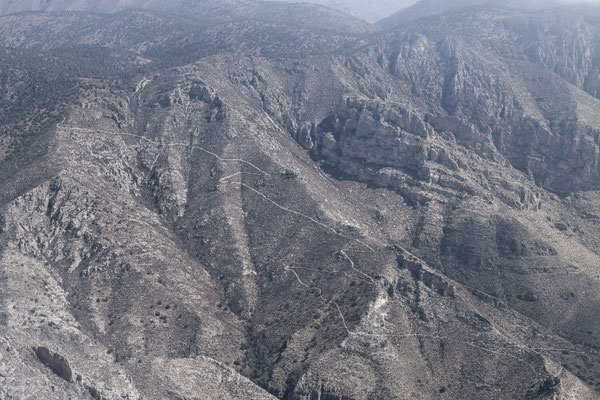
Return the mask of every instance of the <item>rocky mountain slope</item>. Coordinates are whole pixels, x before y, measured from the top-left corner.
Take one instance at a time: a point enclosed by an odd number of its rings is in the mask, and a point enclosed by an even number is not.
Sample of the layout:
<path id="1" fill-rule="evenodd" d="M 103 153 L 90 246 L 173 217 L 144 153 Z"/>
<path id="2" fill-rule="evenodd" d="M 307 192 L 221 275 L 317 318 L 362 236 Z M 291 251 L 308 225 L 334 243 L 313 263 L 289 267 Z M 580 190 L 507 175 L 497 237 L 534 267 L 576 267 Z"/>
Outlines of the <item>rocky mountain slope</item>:
<path id="1" fill-rule="evenodd" d="M 377 22 L 378 26 L 384 29 L 389 29 L 426 17 L 471 7 L 490 6 L 513 8 L 531 10 L 539 10 L 555 8 L 567 5 L 571 8 L 575 6 L 580 6 L 583 4 L 591 5 L 596 0 L 488 0 L 454 0 L 450 1 L 436 0 L 420 0 L 384 18 Z"/>
<path id="2" fill-rule="evenodd" d="M 188 63 L 202 57 L 226 51 L 251 52 L 270 57 L 287 58 L 354 50 L 363 38 L 360 34 L 333 33 L 302 27 L 274 24 L 257 21 L 245 21 L 229 22 L 213 26 L 207 26 L 190 21 L 145 11 L 126 11 L 115 15 L 95 14 L 72 12 L 58 14 L 34 14 L 0 16 L 0 35 L 6 46 L 46 51 L 50 56 L 59 53 L 61 59 L 67 59 L 74 64 L 81 64 L 91 60 L 97 66 L 101 64 L 113 70 L 115 65 L 119 66 L 120 71 L 111 71 L 112 75 L 145 72 L 170 66 Z M 138 70 L 131 72 L 131 64 L 138 65 Z M 94 66 L 84 65 L 81 71 L 88 70 Z M 152 30 L 152 35 L 148 37 L 148 30 Z"/>
<path id="3" fill-rule="evenodd" d="M 30 0 L 1 0 L 0 5 L 0 16 L 14 13 L 36 11 L 81 11 L 103 13 L 113 13 L 125 10 L 144 10 L 172 14 L 206 24 L 213 25 L 220 23 L 247 20 L 258 20 L 273 23 L 309 27 L 313 29 L 323 29 L 348 33 L 367 32 L 375 30 L 373 26 L 360 19 L 320 6 L 308 3 L 287 3 L 271 1 L 267 2 L 256 0 L 179 0 L 166 2 L 162 0 L 104 0 L 100 1 L 86 0 L 52 0 L 48 1 Z"/>
<path id="4" fill-rule="evenodd" d="M 430 18 L 395 30 L 363 35 L 290 28 L 256 19 L 207 25 L 163 13 L 132 11 L 107 16 L 85 13 L 34 13 L 0 17 L 0 36 L 7 47 L 1 52 L 0 187 L 0 398 L 5 399 L 481 399 L 597 399 L 600 395 L 600 242 L 600 144 L 598 42 L 600 14 L 479 8 Z"/>

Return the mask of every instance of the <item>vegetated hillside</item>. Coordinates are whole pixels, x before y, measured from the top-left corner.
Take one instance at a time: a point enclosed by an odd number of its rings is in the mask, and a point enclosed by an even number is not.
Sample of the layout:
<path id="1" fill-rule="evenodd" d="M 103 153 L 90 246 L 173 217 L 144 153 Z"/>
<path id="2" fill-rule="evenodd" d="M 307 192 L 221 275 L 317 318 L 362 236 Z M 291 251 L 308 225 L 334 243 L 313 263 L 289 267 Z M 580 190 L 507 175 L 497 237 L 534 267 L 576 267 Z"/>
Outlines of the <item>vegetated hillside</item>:
<path id="1" fill-rule="evenodd" d="M 197 22 L 213 25 L 219 23 L 247 20 L 252 20 L 294 26 L 302 26 L 315 29 L 324 29 L 349 33 L 361 33 L 376 30 L 374 26 L 362 20 L 325 7 L 307 3 L 298 3 L 292 4 L 273 1 L 241 0 L 179 0 L 175 1 L 153 0 L 105 0 L 101 1 L 81 0 L 59 0 L 43 1 L 27 0 L 23 1 L 1 0 L 0 5 L 0 15 L 30 11 L 82 11 L 106 13 L 112 13 L 129 9 L 135 9 L 153 11 L 171 14 L 192 19 Z"/>
<path id="2" fill-rule="evenodd" d="M 187 52 L 195 61 L 177 56 L 202 27 L 167 16 L 140 12 L 102 16 L 64 13 L 0 17 L 0 35 L 11 47 L 2 58 L 7 105 L 18 95 L 28 111 L 52 101 L 54 113 L 46 128 L 21 132 L 32 140 L 1 147 L 7 156 L 0 165 L 0 398 L 259 399 L 440 399 L 596 399 L 600 393 L 599 254 L 600 134 L 597 47 L 599 13 L 535 12 L 481 8 L 432 17 L 392 31 L 360 37 L 334 32 L 297 32 L 292 46 L 277 38 L 292 34 L 286 26 L 237 21 L 212 27 L 216 39 L 195 39 L 207 52 Z M 4 141 L 20 117 L 0 122 Z M 54 68 L 62 68 L 69 81 L 57 86 Z M 248 40 L 254 28 L 264 40 Z M 41 85 L 46 96 L 31 95 Z"/>
<path id="3" fill-rule="evenodd" d="M 514 0 L 454 0 L 450 1 L 436 0 L 421 0 L 408 7 L 404 8 L 389 16 L 378 21 L 376 25 L 384 29 L 390 29 L 401 25 L 424 17 L 441 14 L 454 10 L 471 7 L 493 5 L 500 7 L 506 7 L 522 9 L 546 9 L 558 7 L 565 4 L 577 3 L 579 0 L 522 0 L 518 1 Z M 586 3 L 583 0 L 579 3 Z"/>
<path id="4" fill-rule="evenodd" d="M 30 142 L 28 138 L 42 133 L 58 122 L 62 113 L 61 107 L 64 103 L 74 99 L 76 92 L 72 66 L 55 57 L 48 57 L 40 58 L 40 54 L 25 50 L 9 48 L 0 48 L 0 118 L 2 122 L 0 139 L 2 143 L 0 155 L 1 162 L 18 148 Z"/>

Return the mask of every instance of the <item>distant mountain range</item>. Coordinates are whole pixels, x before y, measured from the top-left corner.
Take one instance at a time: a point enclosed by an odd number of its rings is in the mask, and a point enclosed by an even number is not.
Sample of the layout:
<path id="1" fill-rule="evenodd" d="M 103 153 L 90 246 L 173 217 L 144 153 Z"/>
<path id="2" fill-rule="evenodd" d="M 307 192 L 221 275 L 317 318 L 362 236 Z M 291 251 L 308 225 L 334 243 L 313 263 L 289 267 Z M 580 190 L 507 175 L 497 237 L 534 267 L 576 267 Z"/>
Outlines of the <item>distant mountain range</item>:
<path id="1" fill-rule="evenodd" d="M 489 5 L 528 9 L 546 9 L 556 7 L 567 4 L 588 3 L 599 3 L 594 0 L 589 1 L 583 0 L 421 0 L 377 22 L 377 24 L 380 28 L 389 29 L 420 18 L 443 13 L 449 11 L 469 7 Z"/>
<path id="2" fill-rule="evenodd" d="M 28 11 L 84 11 L 108 13 L 112 13 L 128 9 L 140 9 L 168 13 L 190 18 L 209 24 L 252 19 L 281 24 L 308 27 L 354 33 L 359 33 L 371 31 L 375 29 L 372 25 L 358 18 L 347 15 L 335 10 L 308 3 L 298 3 L 266 2 L 254 0 L 175 0 L 171 1 L 157 0 L 108 0 L 104 1 L 88 0 L 50 0 L 46 1 L 34 0 L 1 0 L 0 5 L 0 15 Z"/>
<path id="3" fill-rule="evenodd" d="M 342 11 L 348 14 L 373 23 L 391 15 L 396 12 L 415 3 L 418 0 L 312 0 L 311 3 L 319 4 Z M 299 2 L 299 0 L 282 0 L 288 2 Z"/>
<path id="4" fill-rule="evenodd" d="M 269 1 L 253 0 L 175 0 L 171 1 L 157 0 L 107 0 L 103 1 L 83 0 L 0 0 L 0 15 L 30 11 L 50 12 L 55 11 L 82 11 L 112 13 L 128 9 L 146 10 L 173 14 L 185 17 L 190 17 L 209 24 L 231 21 L 251 19 L 312 28 L 358 33 L 370 32 L 377 29 L 369 23 L 376 23 L 379 28 L 388 29 L 424 17 L 468 7 L 490 5 L 529 9 L 542 9 L 577 3 L 598 3 L 597 0 L 435 0 L 316 0 L 309 2 L 300 2 L 296 0 Z"/>

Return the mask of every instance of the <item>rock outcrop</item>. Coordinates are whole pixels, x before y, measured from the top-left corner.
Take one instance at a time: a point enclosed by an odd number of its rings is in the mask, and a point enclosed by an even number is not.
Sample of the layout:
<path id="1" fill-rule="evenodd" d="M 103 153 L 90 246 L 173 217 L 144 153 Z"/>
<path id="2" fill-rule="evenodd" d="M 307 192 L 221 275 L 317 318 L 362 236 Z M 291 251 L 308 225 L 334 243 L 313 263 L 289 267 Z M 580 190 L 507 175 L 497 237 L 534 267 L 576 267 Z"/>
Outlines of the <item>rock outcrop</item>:
<path id="1" fill-rule="evenodd" d="M 38 347 L 34 349 L 37 357 L 42 363 L 52 370 L 53 373 L 62 378 L 69 383 L 73 382 L 73 374 L 71 369 L 67 360 L 58 354 L 51 353 L 46 347 Z"/>

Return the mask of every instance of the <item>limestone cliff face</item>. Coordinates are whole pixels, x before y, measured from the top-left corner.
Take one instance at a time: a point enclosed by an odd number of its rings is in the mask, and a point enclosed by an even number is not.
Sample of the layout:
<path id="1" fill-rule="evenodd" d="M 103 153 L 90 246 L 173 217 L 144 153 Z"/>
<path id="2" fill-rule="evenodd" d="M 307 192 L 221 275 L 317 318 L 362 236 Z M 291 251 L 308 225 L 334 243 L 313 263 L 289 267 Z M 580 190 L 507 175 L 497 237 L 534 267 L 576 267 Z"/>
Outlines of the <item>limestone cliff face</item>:
<path id="1" fill-rule="evenodd" d="M 497 41 L 473 43 L 474 37 L 439 38 L 437 33 L 396 36 L 387 48 L 365 51 L 355 57 L 368 66 L 364 73 L 354 69 L 371 93 L 365 90 L 362 97 L 349 97 L 339 102 L 334 112 L 319 123 L 317 130 L 305 130 L 297 134 L 300 143 L 349 175 L 369 175 L 374 182 L 378 171 L 389 177 L 392 168 L 402 180 L 432 182 L 450 185 L 459 190 L 473 193 L 478 179 L 472 179 L 473 174 L 490 169 L 480 163 L 493 163 L 498 170 L 508 168 L 533 177 L 538 186 L 564 196 L 577 191 L 597 189 L 600 182 L 599 170 L 598 122 L 593 112 L 599 101 L 585 91 L 582 82 L 574 86 L 557 77 L 542 60 L 524 61 L 505 56 L 506 49 L 496 51 Z M 377 80 L 387 83 L 375 90 Z M 471 169 L 471 178 L 463 174 Z"/>

